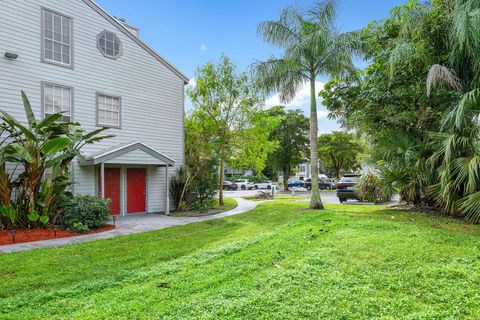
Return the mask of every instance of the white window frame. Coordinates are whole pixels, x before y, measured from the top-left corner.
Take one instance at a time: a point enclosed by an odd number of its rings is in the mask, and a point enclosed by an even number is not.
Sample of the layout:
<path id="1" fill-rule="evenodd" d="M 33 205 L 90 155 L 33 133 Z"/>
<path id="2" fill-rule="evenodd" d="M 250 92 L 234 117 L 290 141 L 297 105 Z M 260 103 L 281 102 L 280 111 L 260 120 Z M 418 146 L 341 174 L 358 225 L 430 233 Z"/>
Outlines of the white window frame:
<path id="1" fill-rule="evenodd" d="M 121 128 L 122 120 L 122 100 L 120 96 L 119 96 L 108 94 L 101 92 L 97 92 L 96 95 L 96 125 L 100 127 L 119 128 Z M 99 121 L 100 103 L 99 103 L 101 98 L 104 98 L 102 97 L 114 99 L 118 99 L 118 124 L 111 124 L 103 123 Z M 111 110 L 110 110 L 102 109 L 108 111 L 113 111 Z"/>
<path id="2" fill-rule="evenodd" d="M 45 101 L 46 97 L 46 89 L 45 91 L 46 86 L 51 86 L 53 87 L 53 91 L 54 93 L 52 103 L 54 103 L 55 93 L 55 88 L 69 89 L 70 93 L 70 105 L 69 116 L 68 114 L 69 119 L 68 122 L 72 122 L 74 118 L 74 91 L 73 87 L 58 84 L 49 82 L 42 82 L 41 84 L 42 100 L 41 107 L 42 105 L 41 111 L 42 109 L 42 117 L 45 118 L 46 116 L 52 114 L 46 112 L 46 105 Z M 65 116 L 61 117 L 61 121 L 66 121 Z M 63 92 L 62 90 L 62 94 L 63 96 Z M 62 95 L 62 99 L 63 101 L 63 97 Z"/>
<path id="3" fill-rule="evenodd" d="M 123 53 L 123 46 L 122 42 L 117 35 L 113 32 L 106 30 L 105 30 L 98 34 L 96 39 L 97 43 L 97 47 L 100 52 L 101 52 L 103 56 L 115 60 L 121 57 Z M 113 52 L 114 54 L 111 55 L 107 54 L 106 49 L 106 42 L 105 45 L 105 51 L 103 51 L 100 45 L 100 38 L 107 34 L 111 34 L 113 37 Z M 116 55 L 115 52 L 115 43 L 118 42 L 119 48 L 118 52 Z"/>
<path id="4" fill-rule="evenodd" d="M 72 17 L 48 8 L 42 7 L 41 10 L 41 48 L 41 61 L 47 63 L 70 68 L 73 68 L 74 64 L 74 47 L 73 30 L 74 22 Z M 69 28 L 69 40 L 70 40 L 68 44 L 63 42 L 63 33 L 61 33 L 61 40 L 60 42 L 53 39 L 46 39 L 45 26 L 45 16 L 46 12 L 53 13 L 53 20 L 55 15 L 58 15 L 62 17 L 62 25 L 63 23 L 63 18 L 68 19 L 70 23 Z M 69 47 L 69 63 L 64 63 L 63 60 L 63 52 L 60 59 L 63 61 L 55 61 L 55 50 L 52 51 L 52 59 L 47 58 L 45 52 L 46 52 L 45 43 L 46 40 L 49 40 L 55 43 L 59 43 L 62 49 L 64 45 Z"/>

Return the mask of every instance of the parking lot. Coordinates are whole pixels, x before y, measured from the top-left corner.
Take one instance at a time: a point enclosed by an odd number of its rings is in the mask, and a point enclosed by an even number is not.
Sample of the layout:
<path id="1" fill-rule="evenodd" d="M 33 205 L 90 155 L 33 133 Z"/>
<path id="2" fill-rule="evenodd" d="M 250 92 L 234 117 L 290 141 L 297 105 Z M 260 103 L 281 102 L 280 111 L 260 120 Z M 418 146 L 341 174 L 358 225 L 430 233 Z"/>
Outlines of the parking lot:
<path id="1" fill-rule="evenodd" d="M 255 196 L 259 190 L 239 190 L 235 191 L 224 191 L 224 196 L 231 198 L 237 198 L 249 196 Z M 337 197 L 335 192 L 321 192 L 322 201 L 325 203 L 339 204 L 340 203 Z M 294 195 L 303 196 L 309 196 L 312 194 L 307 191 L 296 191 Z M 291 194 L 291 192 L 286 193 L 279 190 L 275 190 L 276 194 Z M 354 200 L 349 200 L 349 202 L 359 202 Z M 264 191 L 270 191 L 268 190 L 261 190 Z"/>
<path id="2" fill-rule="evenodd" d="M 243 197 L 254 196 L 260 191 L 270 191 L 268 190 L 239 190 L 235 191 L 224 191 L 224 196 L 231 198 L 239 198 Z M 323 203 L 332 204 L 340 204 L 335 191 L 321 191 L 321 198 Z M 296 191 L 294 195 L 301 196 L 309 196 L 312 194 L 307 191 Z M 368 203 L 361 202 L 357 200 L 349 200 L 345 203 L 350 204 L 370 204 Z M 399 199 L 398 195 L 393 197 L 391 201 L 387 204 L 394 204 L 398 203 Z M 275 190 L 276 194 L 286 194 L 290 195 L 293 193 L 289 192 L 287 193 L 282 190 Z M 300 197 L 299 201 L 309 201 L 301 198 Z"/>

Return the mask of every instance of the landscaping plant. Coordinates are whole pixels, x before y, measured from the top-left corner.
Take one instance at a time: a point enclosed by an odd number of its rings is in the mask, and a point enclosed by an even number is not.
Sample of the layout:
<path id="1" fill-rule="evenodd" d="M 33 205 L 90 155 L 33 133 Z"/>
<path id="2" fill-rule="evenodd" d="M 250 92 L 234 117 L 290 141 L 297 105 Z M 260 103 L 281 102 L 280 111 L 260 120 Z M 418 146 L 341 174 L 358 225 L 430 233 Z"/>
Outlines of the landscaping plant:
<path id="1" fill-rule="evenodd" d="M 61 217 L 61 224 L 63 228 L 76 232 L 83 232 L 100 228 L 109 221 L 110 217 L 109 208 L 109 200 L 90 195 L 78 195 L 68 202 Z"/>
<path id="2" fill-rule="evenodd" d="M 385 186 L 382 181 L 373 171 L 370 171 L 366 174 L 362 175 L 359 181 L 354 188 L 357 196 L 361 201 L 377 203 L 385 202 L 390 200 L 392 196 L 392 190 Z"/>
<path id="3" fill-rule="evenodd" d="M 12 228 L 18 228 L 41 227 L 58 223 L 61 215 L 71 196 L 68 188 L 72 183 L 70 164 L 75 157 L 81 158 L 80 150 L 84 146 L 112 136 L 99 134 L 106 129 L 102 128 L 85 134 L 79 123 L 60 121 L 63 113 L 57 113 L 49 115 L 42 119 L 36 119 L 26 95 L 22 90 L 21 94 L 27 121 L 26 124 L 16 119 L 4 111 L 0 109 L 1 117 L 0 130 L 3 134 L 0 148 L 0 218 L 3 225 Z M 51 171 L 51 176 L 46 175 L 47 170 Z"/>

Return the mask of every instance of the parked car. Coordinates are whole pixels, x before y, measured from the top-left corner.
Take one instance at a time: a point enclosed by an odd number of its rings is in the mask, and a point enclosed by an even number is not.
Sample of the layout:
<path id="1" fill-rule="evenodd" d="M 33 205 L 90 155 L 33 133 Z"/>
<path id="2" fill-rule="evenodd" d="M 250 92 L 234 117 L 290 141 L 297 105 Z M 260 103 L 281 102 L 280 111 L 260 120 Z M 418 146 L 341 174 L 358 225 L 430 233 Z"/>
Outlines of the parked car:
<path id="1" fill-rule="evenodd" d="M 238 189 L 238 185 L 232 182 L 228 181 L 224 181 L 222 186 L 223 190 L 227 190 L 229 191 L 233 190 L 234 191 Z"/>
<path id="2" fill-rule="evenodd" d="M 250 190 L 254 188 L 253 182 L 252 184 L 248 179 L 238 179 L 233 182 L 233 183 L 237 185 L 239 189 L 244 190 Z"/>
<path id="3" fill-rule="evenodd" d="M 267 180 L 263 181 L 262 181 L 255 183 L 254 184 L 254 189 L 271 189 L 274 185 L 275 184 L 271 181 Z"/>
<path id="4" fill-rule="evenodd" d="M 345 174 L 338 183 L 337 186 L 337 191 L 336 193 L 338 198 L 341 203 L 345 202 L 349 199 L 357 199 L 359 200 L 354 190 L 354 186 L 359 182 L 361 175 L 355 174 Z"/>
<path id="5" fill-rule="evenodd" d="M 288 188 L 297 187 L 297 188 L 304 187 L 305 185 L 305 181 L 299 180 L 289 180 L 288 183 Z"/>
<path id="6" fill-rule="evenodd" d="M 323 178 L 319 178 L 319 186 L 320 190 L 332 190 L 336 189 L 336 184 L 334 180 L 335 179 Z M 311 179 L 307 179 L 305 182 L 305 185 L 304 185 L 307 190 L 311 190 Z"/>

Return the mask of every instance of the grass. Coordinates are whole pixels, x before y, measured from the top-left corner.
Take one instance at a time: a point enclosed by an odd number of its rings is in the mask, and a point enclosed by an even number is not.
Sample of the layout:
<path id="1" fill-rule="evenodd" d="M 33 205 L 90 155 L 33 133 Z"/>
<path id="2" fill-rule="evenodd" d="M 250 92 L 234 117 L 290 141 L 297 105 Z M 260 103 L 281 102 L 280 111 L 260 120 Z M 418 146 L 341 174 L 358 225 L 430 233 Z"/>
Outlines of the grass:
<path id="1" fill-rule="evenodd" d="M 180 217 L 196 217 L 212 215 L 231 210 L 237 207 L 237 202 L 235 199 L 229 198 L 224 198 L 224 206 L 220 206 L 217 200 L 217 202 L 214 207 L 210 209 L 206 212 L 202 212 L 198 210 L 180 211 L 171 212 L 171 216 Z"/>
<path id="2" fill-rule="evenodd" d="M 392 318 L 413 319 L 479 319 L 480 312 L 480 226 L 449 219 L 386 209 L 380 206 L 327 205 L 327 211 L 307 210 L 308 204 L 284 201 L 262 203 L 253 211 L 240 215 L 156 231 L 58 248 L 0 255 L 0 319 L 7 319 L 254 319 L 351 319 Z"/>

